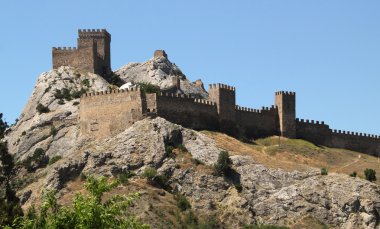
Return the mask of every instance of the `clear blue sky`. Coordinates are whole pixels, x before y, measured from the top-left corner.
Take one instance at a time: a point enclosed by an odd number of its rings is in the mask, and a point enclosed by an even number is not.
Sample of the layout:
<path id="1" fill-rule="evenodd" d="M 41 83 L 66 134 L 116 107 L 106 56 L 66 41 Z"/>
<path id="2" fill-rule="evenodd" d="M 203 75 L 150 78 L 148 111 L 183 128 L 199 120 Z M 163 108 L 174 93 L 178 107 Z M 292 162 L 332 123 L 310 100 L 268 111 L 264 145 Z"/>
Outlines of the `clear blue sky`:
<path id="1" fill-rule="evenodd" d="M 376 134 L 380 134 L 380 102 L 380 1 L 334 0 L 335 1 L 251 0 L 228 1 L 222 0 L 195 0 L 189 1 L 167 0 L 124 1 L 74 0 L 57 1 L 45 0 L 25 1 L 13 0 L 1 2 L 0 11 L 1 34 L 0 39 L 0 65 L 1 69 L 0 112 L 4 113 L 8 122 L 13 122 L 20 113 L 32 91 L 38 75 L 51 69 L 51 46 L 76 46 L 77 28 L 106 28 L 112 35 L 112 66 L 114 70 L 130 62 L 141 62 L 150 59 L 155 49 L 165 49 L 171 61 L 176 63 L 191 81 L 200 78 L 207 84 L 221 82 L 237 87 L 237 101 L 238 105 L 256 108 L 273 104 L 275 90 L 291 90 L 297 92 L 297 116 L 301 118 L 327 121 L 331 128 Z"/>

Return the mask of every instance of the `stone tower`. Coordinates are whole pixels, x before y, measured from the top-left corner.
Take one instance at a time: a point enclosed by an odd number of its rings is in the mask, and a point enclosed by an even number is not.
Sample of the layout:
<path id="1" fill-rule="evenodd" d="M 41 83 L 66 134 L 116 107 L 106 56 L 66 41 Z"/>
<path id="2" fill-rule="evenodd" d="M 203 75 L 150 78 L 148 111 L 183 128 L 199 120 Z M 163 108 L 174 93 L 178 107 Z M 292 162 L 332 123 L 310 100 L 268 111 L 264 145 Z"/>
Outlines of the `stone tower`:
<path id="1" fill-rule="evenodd" d="M 221 123 L 226 122 L 235 122 L 236 117 L 235 116 L 235 107 L 236 103 L 235 99 L 235 87 L 230 86 L 222 84 L 210 84 L 209 87 L 209 100 L 216 103 L 217 107 L 217 111 L 219 115 L 219 118 Z"/>
<path id="2" fill-rule="evenodd" d="M 101 75 L 105 77 L 111 73 L 111 64 L 110 49 L 111 35 L 104 29 L 90 30 L 78 30 L 78 48 L 65 48 L 67 47 L 59 48 L 53 48 L 52 52 L 53 60 L 53 68 L 55 69 L 61 66 L 71 66 L 80 69 L 81 71 L 95 73 Z"/>
<path id="3" fill-rule="evenodd" d="M 276 104 L 278 110 L 279 124 L 279 131 L 281 136 L 289 138 L 296 138 L 296 105 L 295 96 L 296 98 L 295 92 L 286 92 L 282 91 L 280 92 L 276 92 L 275 95 L 275 106 Z"/>

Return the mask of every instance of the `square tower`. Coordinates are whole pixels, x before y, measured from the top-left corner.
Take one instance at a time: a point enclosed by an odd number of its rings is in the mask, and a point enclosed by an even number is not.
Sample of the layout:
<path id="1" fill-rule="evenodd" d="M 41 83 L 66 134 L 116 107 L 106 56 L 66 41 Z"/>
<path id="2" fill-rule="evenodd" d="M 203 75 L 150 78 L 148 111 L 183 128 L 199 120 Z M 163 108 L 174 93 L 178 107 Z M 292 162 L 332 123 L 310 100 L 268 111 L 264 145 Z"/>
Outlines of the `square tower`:
<path id="1" fill-rule="evenodd" d="M 276 92 L 275 95 L 275 105 L 277 106 L 279 122 L 279 131 L 281 136 L 289 138 L 296 138 L 296 99 L 295 101 L 296 96 L 295 92 L 286 92 L 282 91 L 280 92 Z"/>
<path id="2" fill-rule="evenodd" d="M 217 107 L 217 111 L 219 115 L 219 120 L 222 122 L 235 122 L 235 106 L 236 104 L 235 87 L 230 86 L 222 84 L 210 84 L 209 87 L 209 100 L 216 103 Z"/>

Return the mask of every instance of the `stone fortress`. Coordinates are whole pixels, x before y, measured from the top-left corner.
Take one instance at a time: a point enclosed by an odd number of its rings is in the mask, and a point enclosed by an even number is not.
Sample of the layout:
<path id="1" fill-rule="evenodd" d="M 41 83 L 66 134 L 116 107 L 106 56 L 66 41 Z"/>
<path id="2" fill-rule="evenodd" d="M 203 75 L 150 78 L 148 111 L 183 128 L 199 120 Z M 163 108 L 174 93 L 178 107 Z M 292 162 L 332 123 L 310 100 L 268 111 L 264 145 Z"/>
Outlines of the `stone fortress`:
<path id="1" fill-rule="evenodd" d="M 193 95 L 188 95 L 174 92 L 146 93 L 137 88 L 88 93 L 82 96 L 80 101 L 79 122 L 81 134 L 98 138 L 103 138 L 115 135 L 123 131 L 137 121 L 147 117 L 154 117 L 159 116 L 177 124 L 197 130 L 210 130 L 221 131 L 238 137 L 257 138 L 276 135 L 289 138 L 303 139 L 318 145 L 353 150 L 377 156 L 380 152 L 380 136 L 347 131 L 335 130 L 330 129 L 328 125 L 323 122 L 296 118 L 296 93 L 281 91 L 275 93 L 275 102 L 273 106 L 260 109 L 247 108 L 236 105 L 235 88 L 224 84 L 210 84 L 208 92 L 209 96 L 207 100 L 197 98 Z M 110 63 L 110 45 L 111 37 L 109 33 L 104 30 L 79 30 L 78 49 L 53 48 L 53 69 L 65 65 L 76 67 L 82 70 L 99 74 L 105 77 L 111 72 Z M 167 54 L 162 50 L 157 50 L 153 55 L 167 58 Z M 180 84 L 178 79 L 172 84 L 180 92 Z"/>

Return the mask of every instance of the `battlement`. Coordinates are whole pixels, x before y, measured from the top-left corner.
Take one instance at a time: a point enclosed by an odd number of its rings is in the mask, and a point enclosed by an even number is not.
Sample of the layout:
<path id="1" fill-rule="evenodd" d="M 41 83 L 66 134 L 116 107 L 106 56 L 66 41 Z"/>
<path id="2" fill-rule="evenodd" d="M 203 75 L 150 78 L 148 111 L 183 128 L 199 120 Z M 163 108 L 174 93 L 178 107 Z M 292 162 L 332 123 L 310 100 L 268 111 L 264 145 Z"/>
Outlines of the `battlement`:
<path id="1" fill-rule="evenodd" d="M 77 51 L 77 48 L 75 47 L 53 47 L 52 50 L 57 52 L 61 51 L 62 52 L 68 52 L 73 51 L 73 52 Z"/>
<path id="2" fill-rule="evenodd" d="M 111 40 L 111 36 L 110 33 L 108 33 L 106 29 L 79 29 L 78 32 L 79 38 L 109 38 L 107 39 Z"/>
<path id="3" fill-rule="evenodd" d="M 295 92 L 287 91 L 279 91 L 275 92 L 275 95 L 289 95 L 294 96 L 297 94 Z"/>
<path id="4" fill-rule="evenodd" d="M 361 133 L 357 132 L 347 131 L 338 130 L 334 129 L 333 131 L 332 129 L 332 133 L 337 134 L 350 136 L 363 137 L 376 139 L 380 139 L 380 136 L 372 134 Z"/>
<path id="5" fill-rule="evenodd" d="M 110 50 L 110 46 L 111 36 L 105 29 L 100 29 L 94 30 L 87 29 L 81 30 L 81 28 L 78 32 L 78 42 L 77 47 L 52 47 L 52 56 L 53 68 L 56 69 L 62 66 L 69 66 L 77 68 L 84 72 L 89 72 L 101 75 L 105 77 L 109 76 L 111 72 Z"/>
<path id="6" fill-rule="evenodd" d="M 254 113 L 260 114 L 270 111 L 275 111 L 278 109 L 273 105 L 270 107 L 263 107 L 260 109 L 256 109 L 244 107 L 242 107 L 238 105 L 235 106 L 236 111 L 240 111 Z"/>
<path id="7" fill-rule="evenodd" d="M 209 89 L 223 89 L 231 91 L 235 91 L 235 87 L 219 83 L 215 84 L 209 84 Z"/>
<path id="8" fill-rule="evenodd" d="M 318 121 L 306 119 L 307 120 L 296 118 L 296 122 L 309 124 L 322 125 L 326 125 L 324 121 Z"/>
<path id="9" fill-rule="evenodd" d="M 100 96 L 104 95 L 115 94 L 123 93 L 132 92 L 140 91 L 140 88 L 138 87 L 134 88 L 117 90 L 109 90 L 97 92 L 92 92 L 83 94 L 81 97 L 81 98 L 88 97 Z"/>

